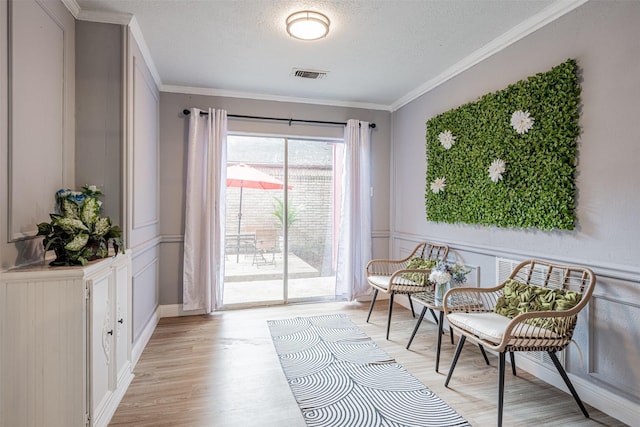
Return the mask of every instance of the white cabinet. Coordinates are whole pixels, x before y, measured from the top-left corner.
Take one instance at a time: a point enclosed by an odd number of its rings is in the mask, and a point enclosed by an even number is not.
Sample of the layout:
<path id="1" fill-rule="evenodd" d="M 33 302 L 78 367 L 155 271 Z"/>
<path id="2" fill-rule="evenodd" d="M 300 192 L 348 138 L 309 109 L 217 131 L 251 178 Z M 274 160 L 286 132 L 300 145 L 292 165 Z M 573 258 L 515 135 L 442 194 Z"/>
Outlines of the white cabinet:
<path id="1" fill-rule="evenodd" d="M 50 267 L 46 264 L 22 267 L 0 273 L 0 426 L 12 427 L 43 426 L 51 427 L 106 426 L 114 413 L 132 378 L 130 358 L 131 350 L 131 278 L 129 254 L 92 262 L 86 267 Z"/>
<path id="2" fill-rule="evenodd" d="M 132 368 L 131 363 L 131 348 L 132 336 L 131 338 L 132 324 L 130 314 L 131 313 L 129 292 L 131 288 L 131 272 L 130 263 L 122 264 L 114 266 L 115 304 L 114 310 L 115 314 L 115 335 L 114 339 L 115 343 L 114 355 L 115 363 L 115 371 L 118 388 L 120 390 L 120 385 L 132 380 L 131 372 Z"/>

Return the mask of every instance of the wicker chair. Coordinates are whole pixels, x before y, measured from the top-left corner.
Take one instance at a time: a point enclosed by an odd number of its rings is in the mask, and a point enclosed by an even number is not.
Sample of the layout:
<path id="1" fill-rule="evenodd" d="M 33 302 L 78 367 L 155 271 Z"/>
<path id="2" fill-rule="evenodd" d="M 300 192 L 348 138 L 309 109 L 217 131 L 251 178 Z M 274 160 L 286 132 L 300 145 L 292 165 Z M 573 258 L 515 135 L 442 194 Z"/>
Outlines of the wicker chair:
<path id="1" fill-rule="evenodd" d="M 514 376 L 516 371 L 513 353 L 517 351 L 544 351 L 548 353 L 552 361 L 585 417 L 590 416 L 555 353 L 565 348 L 571 341 L 579 312 L 587 305 L 595 286 L 595 274 L 588 268 L 553 264 L 537 260 L 527 260 L 517 265 L 506 281 L 493 288 L 453 288 L 446 294 L 444 305 L 445 314 L 450 325 L 460 337 L 445 383 L 447 387 L 466 339 L 499 353 L 498 404 L 498 426 L 502 426 L 505 362 L 505 353 L 509 352 Z M 447 301 L 455 295 L 455 303 Z"/>
<path id="2" fill-rule="evenodd" d="M 407 266 L 412 258 L 435 259 L 445 260 L 449 250 L 447 245 L 428 242 L 423 242 L 416 247 L 408 257 L 400 260 L 371 260 L 366 267 L 367 281 L 374 291 L 366 322 L 369 321 L 379 291 L 389 294 L 389 302 L 386 340 L 389 335 L 394 295 L 398 294 L 411 295 L 412 293 L 424 291 L 429 288 L 428 279 L 430 269 L 408 269 Z M 409 298 L 410 308 L 415 319 L 415 314 L 412 302 Z M 414 280 L 417 274 L 420 280 Z M 414 281 L 406 277 L 413 276 Z"/>

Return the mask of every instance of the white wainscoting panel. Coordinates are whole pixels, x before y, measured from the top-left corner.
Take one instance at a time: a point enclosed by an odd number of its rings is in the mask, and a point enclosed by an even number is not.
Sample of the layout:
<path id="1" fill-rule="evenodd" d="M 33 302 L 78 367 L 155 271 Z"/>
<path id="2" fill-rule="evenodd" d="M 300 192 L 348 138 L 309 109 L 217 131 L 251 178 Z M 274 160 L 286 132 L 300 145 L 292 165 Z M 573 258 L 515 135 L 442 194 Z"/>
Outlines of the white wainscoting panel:
<path id="1" fill-rule="evenodd" d="M 623 300 L 605 295 L 594 294 L 589 304 L 590 324 L 599 326 L 597 327 L 589 328 L 589 344 L 587 364 L 590 377 L 612 389 L 617 389 L 631 396 L 640 396 L 640 370 L 638 366 L 640 359 L 640 329 L 636 326 L 640 325 L 640 302 L 632 299 Z"/>
<path id="2" fill-rule="evenodd" d="M 134 114 L 135 118 L 134 128 L 133 165 L 133 188 L 134 192 L 133 205 L 133 230 L 158 223 L 158 131 L 157 106 L 159 101 L 153 81 L 148 78 L 144 63 L 134 56 L 133 75 Z"/>
<path id="3" fill-rule="evenodd" d="M 133 343 L 135 344 L 156 310 L 158 303 L 158 272 L 159 266 L 158 261 L 157 250 L 154 248 L 143 252 L 138 250 L 132 261 L 132 272 L 133 318 Z"/>

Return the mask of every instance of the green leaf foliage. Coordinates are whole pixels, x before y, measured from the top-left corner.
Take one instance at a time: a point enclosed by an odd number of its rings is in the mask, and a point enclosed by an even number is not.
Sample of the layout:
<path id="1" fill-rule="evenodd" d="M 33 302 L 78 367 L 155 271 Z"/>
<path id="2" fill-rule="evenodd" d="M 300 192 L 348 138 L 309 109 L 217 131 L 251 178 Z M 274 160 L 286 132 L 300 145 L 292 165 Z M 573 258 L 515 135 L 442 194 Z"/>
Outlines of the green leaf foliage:
<path id="1" fill-rule="evenodd" d="M 71 218 L 79 218 L 80 209 L 77 203 L 66 199 L 59 200 L 61 213 L 65 216 Z"/>
<path id="2" fill-rule="evenodd" d="M 84 202 L 80 210 L 80 216 L 83 223 L 91 227 L 95 224 L 99 216 L 100 207 L 96 198 L 92 197 L 88 197 Z"/>
<path id="3" fill-rule="evenodd" d="M 579 134 L 579 88 L 576 62 L 570 59 L 547 72 L 538 74 L 509 86 L 503 90 L 483 96 L 478 100 L 433 117 L 427 122 L 426 141 L 427 162 L 425 204 L 427 220 L 437 222 L 477 224 L 512 228 L 573 229 L 575 221 L 575 207 L 576 141 Z M 519 110 L 529 112 L 534 121 L 533 127 L 524 134 L 516 133 L 510 122 L 512 113 Z M 507 166 L 502 179 L 494 183 L 489 177 L 488 168 L 495 159 L 502 159 Z M 447 151 L 438 139 L 439 133 L 449 130 L 455 137 L 455 144 Z M 438 193 L 431 192 L 430 184 L 439 177 L 446 177 L 446 188 Z"/>
<path id="4" fill-rule="evenodd" d="M 101 237 L 108 233 L 110 231 L 111 227 L 111 222 L 110 218 L 106 217 L 100 217 L 95 221 L 94 228 L 93 232 L 94 236 Z"/>
<path id="5" fill-rule="evenodd" d="M 36 226 L 38 227 L 38 231 L 37 236 L 45 235 L 45 236 L 53 232 L 53 227 L 48 223 L 40 223 Z"/>
<path id="6" fill-rule="evenodd" d="M 79 219 L 72 218 L 68 217 L 60 217 L 55 220 L 52 223 L 54 227 L 58 227 L 68 233 L 75 233 L 80 230 L 85 231 L 89 231 L 88 227 Z"/>
<path id="7" fill-rule="evenodd" d="M 112 239 L 120 241 L 121 240 L 122 232 L 121 228 L 118 226 L 111 226 L 111 227 L 108 231 L 104 236 L 105 239 Z"/>
<path id="8" fill-rule="evenodd" d="M 96 186 L 84 186 L 83 192 L 61 189 L 56 193 L 57 213 L 50 214 L 51 222 L 38 224 L 38 236 L 44 236 L 43 243 L 45 252 L 54 250 L 57 258 L 49 264 L 58 266 L 65 265 L 85 265 L 90 261 L 109 256 L 109 241 L 112 245 L 116 256 L 122 249 L 122 229 L 118 226 L 113 226 L 110 217 L 100 217 L 101 202 L 96 198 L 103 193 Z"/>
<path id="9" fill-rule="evenodd" d="M 80 233 L 75 235 L 73 239 L 68 243 L 66 244 L 65 249 L 69 251 L 78 251 L 84 248 L 87 244 L 90 236 L 86 233 Z"/>
<path id="10" fill-rule="evenodd" d="M 284 200 L 274 197 L 273 211 L 272 213 L 277 219 L 279 227 L 283 227 L 285 214 L 284 213 Z M 290 226 L 298 220 L 298 213 L 295 207 L 289 202 L 287 209 L 287 225 Z"/>

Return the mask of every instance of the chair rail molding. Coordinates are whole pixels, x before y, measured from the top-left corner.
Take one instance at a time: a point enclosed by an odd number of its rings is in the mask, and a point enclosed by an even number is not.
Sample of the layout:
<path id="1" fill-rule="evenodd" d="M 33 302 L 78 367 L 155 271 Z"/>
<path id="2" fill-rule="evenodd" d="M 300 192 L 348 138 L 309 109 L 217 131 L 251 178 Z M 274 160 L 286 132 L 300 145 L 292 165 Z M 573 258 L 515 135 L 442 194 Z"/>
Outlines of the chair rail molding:
<path id="1" fill-rule="evenodd" d="M 523 259 L 530 258 L 534 258 L 542 260 L 579 265 L 589 265 L 596 273 L 598 277 L 608 277 L 640 283 L 640 266 L 621 265 L 596 259 L 588 259 L 576 258 L 568 256 L 556 256 L 549 258 L 548 254 L 538 251 L 525 251 L 517 249 L 507 249 L 495 246 L 473 244 L 447 239 L 442 239 L 431 237 L 405 233 L 392 233 L 391 240 L 393 246 L 398 241 L 420 242 L 426 239 L 447 244 L 453 249 L 482 255 L 509 258 L 518 258 Z"/>
<path id="2" fill-rule="evenodd" d="M 160 243 L 183 243 L 184 241 L 184 235 L 182 234 L 165 234 L 167 235 L 163 235 L 159 236 L 161 237 Z"/>

